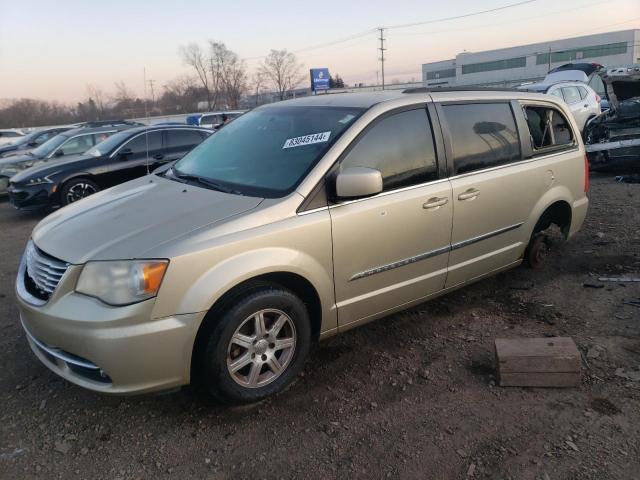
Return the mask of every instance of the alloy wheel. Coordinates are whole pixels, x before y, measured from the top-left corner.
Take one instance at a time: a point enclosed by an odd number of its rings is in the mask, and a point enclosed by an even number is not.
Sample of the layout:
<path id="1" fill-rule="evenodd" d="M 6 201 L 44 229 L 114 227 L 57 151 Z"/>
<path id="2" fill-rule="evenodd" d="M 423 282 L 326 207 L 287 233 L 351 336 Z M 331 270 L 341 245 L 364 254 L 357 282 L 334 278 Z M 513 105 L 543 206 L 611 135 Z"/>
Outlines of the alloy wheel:
<path id="1" fill-rule="evenodd" d="M 92 185 L 84 182 L 80 182 L 72 186 L 67 192 L 66 197 L 67 203 L 72 203 L 93 194 L 97 192 L 96 188 Z"/>
<path id="2" fill-rule="evenodd" d="M 236 383 L 247 388 L 257 388 L 262 387 L 276 380 L 288 367 L 294 355 L 296 346 L 296 333 L 295 326 L 291 318 L 285 312 L 275 309 L 263 309 L 246 318 L 235 331 L 229 343 L 227 354 L 227 364 L 228 372 Z"/>

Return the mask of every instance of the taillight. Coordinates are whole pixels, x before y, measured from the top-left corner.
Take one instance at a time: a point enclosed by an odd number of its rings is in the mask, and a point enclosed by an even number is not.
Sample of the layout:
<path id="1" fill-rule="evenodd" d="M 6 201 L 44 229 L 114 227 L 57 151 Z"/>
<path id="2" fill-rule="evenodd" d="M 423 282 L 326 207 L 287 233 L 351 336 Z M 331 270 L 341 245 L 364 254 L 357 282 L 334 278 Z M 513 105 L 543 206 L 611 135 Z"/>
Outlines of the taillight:
<path id="1" fill-rule="evenodd" d="M 585 152 L 584 159 L 584 192 L 587 193 L 589 189 L 589 166 L 588 157 L 586 153 Z"/>
<path id="2" fill-rule="evenodd" d="M 601 98 L 600 96 L 596 94 L 596 100 L 599 104 L 601 102 Z"/>

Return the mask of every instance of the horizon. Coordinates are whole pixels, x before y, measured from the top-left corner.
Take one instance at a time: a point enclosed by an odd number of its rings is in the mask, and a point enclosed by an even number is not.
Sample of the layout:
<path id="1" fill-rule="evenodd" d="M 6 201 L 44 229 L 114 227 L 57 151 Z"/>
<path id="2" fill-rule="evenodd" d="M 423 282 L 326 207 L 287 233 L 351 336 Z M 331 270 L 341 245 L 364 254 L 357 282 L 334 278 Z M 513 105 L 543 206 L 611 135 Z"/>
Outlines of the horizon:
<path id="1" fill-rule="evenodd" d="M 154 81 L 158 92 L 171 80 L 192 72 L 181 60 L 179 48 L 190 43 L 204 44 L 209 40 L 222 42 L 246 61 L 248 74 L 252 73 L 271 48 L 293 51 L 303 65 L 302 74 L 310 68 L 327 67 L 333 76 L 339 75 L 348 86 L 357 83 L 375 84 L 380 66 L 376 25 L 398 25 L 409 21 L 431 23 L 386 29 L 385 83 L 422 81 L 421 64 L 453 58 L 461 52 L 478 52 L 606 32 L 640 28 L 640 4 L 635 0 L 571 0 L 557 7 L 552 0 L 531 0 L 506 8 L 516 2 L 495 1 L 480 8 L 469 0 L 434 9 L 435 2 L 405 2 L 403 8 L 376 0 L 363 5 L 351 3 L 347 12 L 336 0 L 328 0 L 323 10 L 301 10 L 296 2 L 284 0 L 278 8 L 249 1 L 226 5 L 215 5 L 199 0 L 183 6 L 163 0 L 153 5 L 151 14 L 149 5 L 127 4 L 122 0 L 103 5 L 72 0 L 54 8 L 42 0 L 27 0 L 19 4 L 0 3 L 0 102 L 29 97 L 68 104 L 86 100 L 89 96 L 87 86 L 93 85 L 111 97 L 116 82 L 123 82 L 139 98 L 150 97 L 142 78 Z M 139 26 L 112 33 L 113 26 L 122 24 L 123 20 Z M 602 26 L 597 11 L 607 7 L 608 21 Z M 225 19 L 213 28 L 208 22 L 219 18 Z M 473 13 L 491 9 L 499 10 L 484 14 Z M 446 20 L 463 14 L 467 17 Z M 174 18 L 183 20 L 175 25 Z"/>

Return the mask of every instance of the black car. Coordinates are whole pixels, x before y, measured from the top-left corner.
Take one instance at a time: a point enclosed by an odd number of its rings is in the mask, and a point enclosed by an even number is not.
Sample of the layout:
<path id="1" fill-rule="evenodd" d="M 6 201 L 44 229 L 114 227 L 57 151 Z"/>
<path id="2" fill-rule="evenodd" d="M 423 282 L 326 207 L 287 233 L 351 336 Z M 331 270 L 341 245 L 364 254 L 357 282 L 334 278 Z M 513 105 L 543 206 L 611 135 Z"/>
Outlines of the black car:
<path id="1" fill-rule="evenodd" d="M 11 178 L 9 186 L 10 201 L 15 208 L 26 210 L 33 210 L 46 207 L 63 206 L 76 201 L 104 189 L 144 175 L 161 166 L 179 159 L 211 134 L 211 130 L 187 126 L 149 126 L 129 129 L 113 134 L 106 140 L 81 155 L 75 155 L 43 164 L 24 170 Z"/>
<path id="2" fill-rule="evenodd" d="M 0 146 L 0 157 L 11 155 L 27 153 L 26 151 L 37 147 L 57 135 L 72 128 L 70 125 L 66 127 L 62 127 L 46 128 L 31 132 L 15 141 L 14 143 L 7 145 Z"/>

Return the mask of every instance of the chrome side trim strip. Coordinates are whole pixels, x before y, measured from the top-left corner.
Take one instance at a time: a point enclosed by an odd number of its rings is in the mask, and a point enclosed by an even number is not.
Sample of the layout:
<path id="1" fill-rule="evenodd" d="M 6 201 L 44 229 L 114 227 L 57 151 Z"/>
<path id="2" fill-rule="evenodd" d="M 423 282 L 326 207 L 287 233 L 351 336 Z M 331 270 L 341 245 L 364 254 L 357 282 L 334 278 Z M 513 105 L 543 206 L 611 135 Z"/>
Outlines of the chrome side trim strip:
<path id="1" fill-rule="evenodd" d="M 21 317 L 20 320 L 24 330 L 29 339 L 41 349 L 48 354 L 67 363 L 81 367 L 94 370 L 99 370 L 99 367 L 88 361 L 84 361 L 72 356 L 61 350 L 47 346 L 35 338 L 26 327 Z"/>
<path id="2" fill-rule="evenodd" d="M 478 236 L 443 247 L 438 248 L 418 255 L 394 262 L 370 269 L 354 274 L 348 281 L 356 280 L 404 266 L 410 264 L 464 247 L 484 240 L 516 229 L 523 225 L 524 221 Z"/>
<path id="3" fill-rule="evenodd" d="M 362 278 L 410 264 L 445 253 L 449 252 L 451 248 L 450 246 L 445 246 L 412 257 L 388 264 L 364 271 L 351 276 L 350 281 L 356 280 Z"/>
<path id="4" fill-rule="evenodd" d="M 508 226 L 482 235 L 458 242 L 451 245 L 451 250 L 455 250 L 492 237 L 514 230 L 518 228 L 524 224 L 524 222 L 519 222 L 519 223 Z"/>

